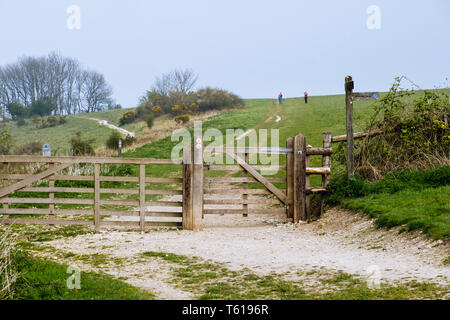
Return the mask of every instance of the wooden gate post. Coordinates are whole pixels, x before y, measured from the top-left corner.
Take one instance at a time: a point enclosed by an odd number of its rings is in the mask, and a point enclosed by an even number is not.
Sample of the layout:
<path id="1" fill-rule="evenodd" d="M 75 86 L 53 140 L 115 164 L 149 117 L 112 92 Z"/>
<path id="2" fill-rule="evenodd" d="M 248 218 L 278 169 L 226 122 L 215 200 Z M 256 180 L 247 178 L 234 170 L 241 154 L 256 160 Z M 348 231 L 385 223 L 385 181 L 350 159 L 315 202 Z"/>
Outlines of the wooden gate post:
<path id="1" fill-rule="evenodd" d="M 332 136 L 331 132 L 323 132 L 323 148 L 332 148 Z M 322 158 L 322 167 L 330 168 L 331 170 L 331 155 L 323 155 Z M 330 180 L 330 176 L 329 174 L 327 175 L 322 175 L 322 188 L 326 188 Z"/>
<path id="2" fill-rule="evenodd" d="M 193 165 L 193 177 L 192 192 L 193 190 L 192 199 L 193 204 L 192 206 L 193 224 L 192 226 L 193 230 L 202 230 L 203 204 L 203 175 L 204 177 L 203 168 L 203 140 L 201 135 L 194 136 Z"/>
<path id="3" fill-rule="evenodd" d="M 286 154 L 286 179 L 287 201 L 287 217 L 289 218 L 293 218 L 294 206 L 293 207 L 294 189 L 294 174 L 293 176 L 294 170 L 294 154 L 295 153 L 291 152 Z M 287 139 L 286 144 L 286 148 L 293 149 L 293 141 L 294 139 L 292 137 Z"/>
<path id="4" fill-rule="evenodd" d="M 183 150 L 183 191 L 182 224 L 182 228 L 185 230 L 193 230 L 193 220 L 192 209 L 193 201 L 192 203 L 193 181 L 193 171 L 192 150 L 192 146 L 188 145 Z"/>
<path id="5" fill-rule="evenodd" d="M 352 96 L 354 87 L 354 83 L 351 76 L 347 76 L 345 79 L 346 104 L 346 123 L 347 145 L 347 174 L 349 179 L 353 178 L 354 172 L 354 148 L 353 125 L 353 98 Z"/>
<path id="6" fill-rule="evenodd" d="M 100 176 L 100 164 L 95 162 L 94 167 L 94 220 L 95 230 L 98 231 L 100 230 Z"/>
<path id="7" fill-rule="evenodd" d="M 298 223 L 300 220 L 305 221 L 307 220 L 306 205 L 306 139 L 304 135 L 300 134 L 294 137 L 293 146 L 294 168 L 294 176 L 293 180 L 294 186 L 293 193 L 294 191 L 293 207 L 294 205 L 293 219 L 294 223 Z"/>
<path id="8" fill-rule="evenodd" d="M 139 184 L 139 196 L 140 216 L 140 228 L 141 232 L 145 231 L 145 202 L 145 190 L 146 186 L 145 179 L 145 164 L 140 164 L 139 167 L 140 167 Z"/>

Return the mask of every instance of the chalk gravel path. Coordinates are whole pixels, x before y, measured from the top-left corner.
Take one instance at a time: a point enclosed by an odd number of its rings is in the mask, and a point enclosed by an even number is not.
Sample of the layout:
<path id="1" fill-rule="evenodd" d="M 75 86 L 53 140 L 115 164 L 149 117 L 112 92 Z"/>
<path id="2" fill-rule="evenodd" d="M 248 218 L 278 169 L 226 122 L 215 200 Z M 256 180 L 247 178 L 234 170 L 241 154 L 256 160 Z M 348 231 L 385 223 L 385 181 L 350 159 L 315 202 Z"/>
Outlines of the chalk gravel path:
<path id="1" fill-rule="evenodd" d="M 449 245 L 441 242 L 428 240 L 420 233 L 407 233 L 399 234 L 397 229 L 388 231 L 375 229 L 373 221 L 362 215 L 339 209 L 331 209 L 317 222 L 294 225 L 279 215 L 252 215 L 245 217 L 238 215 L 206 215 L 204 222 L 205 230 L 198 232 L 177 230 L 151 231 L 145 233 L 108 230 L 92 235 L 81 235 L 75 238 L 64 238 L 48 243 L 59 250 L 81 254 L 99 253 L 132 260 L 141 253 L 147 251 L 168 252 L 208 259 L 225 264 L 229 269 L 236 270 L 248 268 L 261 275 L 290 272 L 294 278 L 297 271 L 305 272 L 315 270 L 341 271 L 367 278 L 368 269 L 375 268 L 379 271 L 381 281 L 390 283 L 414 280 L 432 282 L 446 285 L 450 284 L 450 268 L 442 263 L 449 252 Z M 128 277 L 126 281 L 136 286 L 157 292 L 160 299 L 192 299 L 192 294 L 173 287 L 169 282 L 170 272 L 167 266 L 154 261 L 135 263 L 125 263 L 118 269 L 111 268 L 105 272 L 120 277 Z"/>
<path id="2" fill-rule="evenodd" d="M 87 118 L 91 120 L 97 121 L 99 125 L 103 125 L 108 127 L 114 130 L 116 130 L 127 136 L 135 137 L 135 133 L 122 128 L 121 128 L 109 123 L 108 121 L 100 119 L 94 118 Z"/>

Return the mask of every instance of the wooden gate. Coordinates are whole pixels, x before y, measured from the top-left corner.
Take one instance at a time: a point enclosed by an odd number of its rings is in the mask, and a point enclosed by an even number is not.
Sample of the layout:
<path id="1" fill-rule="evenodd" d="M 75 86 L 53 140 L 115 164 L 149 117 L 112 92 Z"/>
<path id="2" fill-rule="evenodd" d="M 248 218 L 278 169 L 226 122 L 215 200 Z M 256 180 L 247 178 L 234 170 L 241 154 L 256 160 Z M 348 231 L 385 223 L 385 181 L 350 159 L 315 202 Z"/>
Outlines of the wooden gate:
<path id="1" fill-rule="evenodd" d="M 3 169 L 0 173 L 0 222 L 6 224 L 94 225 L 97 231 L 102 226 L 119 226 L 136 227 L 143 231 L 148 226 L 165 226 L 180 227 L 182 215 L 182 192 L 181 162 L 163 159 L 143 159 L 72 157 L 9 156 L 0 156 L 0 163 L 3 163 Z M 159 173 L 158 166 L 168 166 L 171 177 L 163 177 L 159 175 L 151 176 L 151 172 Z"/>
<path id="2" fill-rule="evenodd" d="M 223 147 L 208 148 L 204 149 L 201 137 L 195 137 L 194 146 L 186 148 L 184 152 L 184 193 L 183 218 L 183 227 L 192 230 L 198 230 L 202 228 L 202 217 L 209 214 L 241 214 L 245 216 L 252 214 L 274 213 L 285 214 L 296 223 L 300 221 L 309 221 L 311 216 L 310 199 L 310 194 L 326 192 L 331 170 L 331 133 L 325 132 L 323 136 L 323 148 L 314 148 L 306 144 L 306 138 L 301 134 L 287 140 L 285 148 L 253 148 Z M 284 164 L 276 167 L 278 172 L 275 177 L 264 176 L 264 171 L 272 167 L 267 165 L 249 165 L 248 160 L 251 154 L 278 154 L 285 157 Z M 233 164 L 219 165 L 202 161 L 204 151 L 220 154 L 233 160 Z M 323 175 L 320 187 L 310 187 L 310 176 L 315 174 Z M 322 167 L 310 167 L 310 156 L 322 156 Z"/>

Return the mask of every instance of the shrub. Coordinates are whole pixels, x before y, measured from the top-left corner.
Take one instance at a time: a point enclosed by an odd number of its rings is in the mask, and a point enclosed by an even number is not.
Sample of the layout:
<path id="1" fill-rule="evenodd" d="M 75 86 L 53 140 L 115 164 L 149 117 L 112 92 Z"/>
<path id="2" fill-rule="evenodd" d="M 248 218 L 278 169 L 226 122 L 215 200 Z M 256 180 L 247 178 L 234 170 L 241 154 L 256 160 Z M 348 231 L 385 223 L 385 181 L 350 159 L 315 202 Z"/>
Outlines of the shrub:
<path id="1" fill-rule="evenodd" d="M 148 114 L 145 119 L 147 124 L 148 128 L 152 128 L 154 124 L 154 117 L 153 113 L 149 114 Z"/>
<path id="2" fill-rule="evenodd" d="M 3 128 L 1 132 L 0 133 L 0 154 L 6 155 L 9 154 L 10 151 L 12 147 L 13 142 L 11 136 L 6 128 Z"/>
<path id="3" fill-rule="evenodd" d="M 161 107 L 157 105 L 158 106 L 154 106 L 152 109 L 152 113 L 156 116 L 160 116 L 162 113 L 162 111 Z"/>
<path id="4" fill-rule="evenodd" d="M 136 115 L 134 111 L 130 110 L 128 111 L 126 111 L 123 116 L 119 119 L 119 123 L 121 126 L 127 124 L 134 122 L 136 118 Z"/>
<path id="5" fill-rule="evenodd" d="M 26 125 L 26 121 L 22 118 L 21 118 L 17 121 L 16 125 L 20 127 L 21 126 L 22 126 Z"/>
<path id="6" fill-rule="evenodd" d="M 42 143 L 37 141 L 33 142 L 30 142 L 22 145 L 16 149 L 15 148 L 14 154 L 19 155 L 37 155 L 41 154 L 42 148 Z"/>
<path id="7" fill-rule="evenodd" d="M 106 147 L 112 150 L 118 150 L 119 140 L 120 139 L 122 139 L 122 147 L 125 147 L 133 144 L 136 140 L 136 138 L 127 135 L 124 139 L 118 131 L 113 131 L 109 137 L 106 142 Z"/>
<path id="8" fill-rule="evenodd" d="M 450 113 L 449 98 L 445 93 L 437 91 L 426 91 L 416 94 L 412 91 L 400 89 L 400 79 L 397 78 L 389 93 L 378 101 L 375 106 L 375 111 L 367 130 L 381 129 L 383 134 L 362 140 L 355 144 L 355 162 L 357 166 L 372 169 L 374 178 L 378 178 L 391 171 L 403 168 L 418 169 L 426 169 L 435 168 L 443 164 L 449 164 L 448 153 L 450 146 L 450 129 L 448 123 L 448 117 Z"/>
<path id="9" fill-rule="evenodd" d="M 200 111 L 219 110 L 229 108 L 243 107 L 244 103 L 242 99 L 236 95 L 232 93 L 225 90 L 209 88 L 205 88 L 197 91 L 196 96 L 196 102 L 199 107 Z"/>
<path id="10" fill-rule="evenodd" d="M 94 148 L 92 146 L 88 141 L 83 140 L 81 136 L 81 132 L 78 132 L 76 136 L 77 137 L 72 138 L 71 141 L 71 154 L 74 156 L 94 156 L 95 154 Z"/>
<path id="11" fill-rule="evenodd" d="M 190 118 L 188 114 L 187 116 L 186 114 L 184 115 L 180 115 L 175 117 L 174 119 L 176 123 L 180 124 L 184 124 L 188 122 L 189 122 Z"/>

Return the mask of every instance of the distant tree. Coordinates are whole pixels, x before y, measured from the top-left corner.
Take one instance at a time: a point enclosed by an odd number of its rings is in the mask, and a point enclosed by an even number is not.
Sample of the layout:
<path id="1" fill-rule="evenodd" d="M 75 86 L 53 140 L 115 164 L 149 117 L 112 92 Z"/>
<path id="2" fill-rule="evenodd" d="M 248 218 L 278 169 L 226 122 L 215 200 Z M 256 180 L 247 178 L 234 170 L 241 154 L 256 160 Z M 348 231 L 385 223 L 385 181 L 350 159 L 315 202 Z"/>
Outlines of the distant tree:
<path id="1" fill-rule="evenodd" d="M 10 103 L 18 102 L 28 109 L 37 101 L 44 100 L 55 108 L 52 113 L 61 115 L 82 112 L 90 112 L 104 109 L 112 104 L 112 90 L 102 75 L 94 71 L 83 69 L 77 60 L 63 57 L 56 53 L 51 53 L 46 57 L 22 57 L 15 63 L 0 67 L 0 112 L 3 119 L 5 118 L 7 107 Z"/>
<path id="2" fill-rule="evenodd" d="M 28 110 L 19 102 L 12 102 L 8 104 L 7 104 L 6 108 L 13 119 L 23 118 L 27 116 Z"/>
<path id="3" fill-rule="evenodd" d="M 43 98 L 41 99 L 36 101 L 32 103 L 30 107 L 29 114 L 31 116 L 40 116 L 42 117 L 51 115 L 52 112 L 56 110 L 56 107 L 49 101 L 51 100 L 47 98 Z"/>

